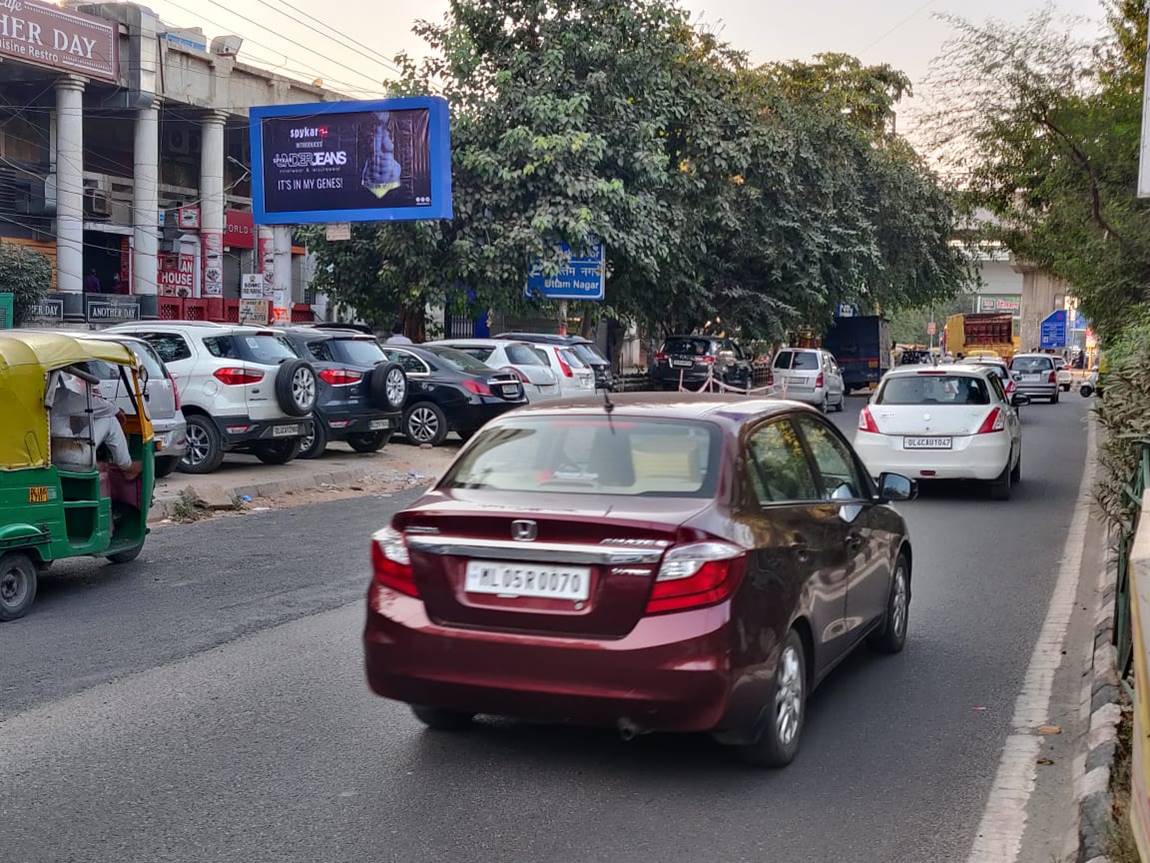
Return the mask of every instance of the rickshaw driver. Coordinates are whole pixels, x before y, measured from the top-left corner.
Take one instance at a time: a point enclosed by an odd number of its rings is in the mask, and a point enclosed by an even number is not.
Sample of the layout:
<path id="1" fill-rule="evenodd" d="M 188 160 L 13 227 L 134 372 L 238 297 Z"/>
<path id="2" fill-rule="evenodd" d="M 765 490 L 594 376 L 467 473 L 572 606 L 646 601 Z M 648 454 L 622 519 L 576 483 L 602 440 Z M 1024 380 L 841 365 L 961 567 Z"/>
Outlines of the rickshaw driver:
<path id="1" fill-rule="evenodd" d="M 96 449 L 104 444 L 113 462 L 121 471 L 126 479 L 133 480 L 139 476 L 142 470 L 141 462 L 131 460 L 128 443 L 120 421 L 121 411 L 116 404 L 102 395 L 98 385 L 92 385 L 75 375 L 62 370 L 59 374 L 59 385 L 51 406 L 51 430 L 54 437 L 84 439 L 90 415 L 92 441 Z M 91 399 L 91 411 L 89 414 L 89 395 Z"/>

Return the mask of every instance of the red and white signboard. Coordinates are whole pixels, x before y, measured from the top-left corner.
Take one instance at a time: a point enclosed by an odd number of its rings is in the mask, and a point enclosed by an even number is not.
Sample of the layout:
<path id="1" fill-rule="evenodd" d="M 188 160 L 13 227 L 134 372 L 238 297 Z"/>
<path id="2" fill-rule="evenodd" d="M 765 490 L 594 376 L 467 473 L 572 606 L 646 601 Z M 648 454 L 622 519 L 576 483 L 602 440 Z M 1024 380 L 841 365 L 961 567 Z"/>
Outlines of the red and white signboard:
<path id="1" fill-rule="evenodd" d="M 233 248 L 251 249 L 255 247 L 255 229 L 251 212 L 230 209 L 225 212 L 225 230 L 224 245 Z"/>
<path id="2" fill-rule="evenodd" d="M 40 0 L 0 0 L 0 55 L 66 72 L 117 82 L 119 77 L 118 58 L 118 26 L 112 22 Z"/>
<path id="3" fill-rule="evenodd" d="M 200 228 L 201 224 L 201 216 L 199 207 L 180 207 L 177 212 L 177 224 L 180 229 L 194 230 Z"/>
<path id="4" fill-rule="evenodd" d="M 159 268 L 157 276 L 159 294 L 165 296 L 192 297 L 194 290 L 194 273 L 195 267 L 194 256 L 189 254 L 161 254 L 159 258 Z"/>

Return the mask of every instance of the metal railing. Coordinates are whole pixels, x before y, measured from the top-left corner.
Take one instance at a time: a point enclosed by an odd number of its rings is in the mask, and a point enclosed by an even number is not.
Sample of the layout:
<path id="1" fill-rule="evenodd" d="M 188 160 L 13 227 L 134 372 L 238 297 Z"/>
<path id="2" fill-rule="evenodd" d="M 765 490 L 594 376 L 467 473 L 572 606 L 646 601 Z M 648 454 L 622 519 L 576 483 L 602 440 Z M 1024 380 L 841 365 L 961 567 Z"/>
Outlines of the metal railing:
<path id="1" fill-rule="evenodd" d="M 1131 555 L 1140 520 L 1143 496 L 1150 483 L 1150 440 L 1144 440 L 1140 442 L 1140 455 L 1139 464 L 1129 482 L 1123 487 L 1123 495 L 1128 496 L 1135 508 L 1132 518 L 1119 529 L 1116 548 L 1117 566 L 1117 577 L 1115 599 L 1113 640 L 1117 655 L 1117 666 L 1120 676 L 1124 678 L 1130 670 L 1134 648 L 1131 613 Z"/>

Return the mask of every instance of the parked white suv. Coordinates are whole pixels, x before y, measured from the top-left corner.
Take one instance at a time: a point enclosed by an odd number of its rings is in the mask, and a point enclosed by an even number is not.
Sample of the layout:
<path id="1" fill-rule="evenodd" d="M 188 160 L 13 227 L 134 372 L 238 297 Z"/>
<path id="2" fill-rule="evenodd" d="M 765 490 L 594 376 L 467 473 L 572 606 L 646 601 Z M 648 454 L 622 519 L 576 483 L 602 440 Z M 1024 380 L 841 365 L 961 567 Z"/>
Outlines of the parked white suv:
<path id="1" fill-rule="evenodd" d="M 108 332 L 129 333 L 152 344 L 174 378 L 187 424 L 187 448 L 179 469 L 189 473 L 210 473 L 218 468 L 226 451 L 250 452 L 268 464 L 284 464 L 298 455 L 302 438 L 310 434 L 317 389 L 316 373 L 310 364 L 299 358 L 283 335 L 271 329 L 200 322 L 156 322 L 126 324 L 110 328 Z"/>

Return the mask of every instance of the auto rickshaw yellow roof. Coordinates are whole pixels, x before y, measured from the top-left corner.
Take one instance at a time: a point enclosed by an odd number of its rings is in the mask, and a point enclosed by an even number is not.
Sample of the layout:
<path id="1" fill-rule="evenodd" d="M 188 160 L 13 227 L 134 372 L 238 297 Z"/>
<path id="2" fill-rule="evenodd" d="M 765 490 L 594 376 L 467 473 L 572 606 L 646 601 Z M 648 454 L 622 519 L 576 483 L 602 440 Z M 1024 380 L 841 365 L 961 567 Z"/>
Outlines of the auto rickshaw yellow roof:
<path id="1" fill-rule="evenodd" d="M 43 467 L 50 464 L 48 408 L 44 405 L 48 373 L 81 362 L 97 360 L 136 368 L 137 361 L 130 349 L 120 343 L 31 330 L 0 331 L 0 412 L 4 418 L 0 425 L 0 471 Z"/>
<path id="2" fill-rule="evenodd" d="M 34 365 L 49 371 L 89 360 L 101 360 L 117 364 L 136 366 L 136 358 L 129 348 L 118 342 L 90 339 L 84 339 L 82 333 L 77 333 L 77 337 L 53 332 L 29 330 L 0 331 L 0 371 L 7 367 Z"/>

